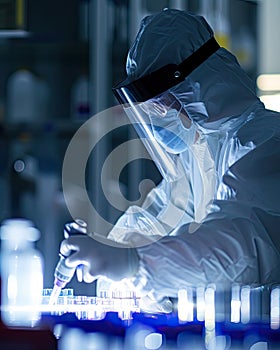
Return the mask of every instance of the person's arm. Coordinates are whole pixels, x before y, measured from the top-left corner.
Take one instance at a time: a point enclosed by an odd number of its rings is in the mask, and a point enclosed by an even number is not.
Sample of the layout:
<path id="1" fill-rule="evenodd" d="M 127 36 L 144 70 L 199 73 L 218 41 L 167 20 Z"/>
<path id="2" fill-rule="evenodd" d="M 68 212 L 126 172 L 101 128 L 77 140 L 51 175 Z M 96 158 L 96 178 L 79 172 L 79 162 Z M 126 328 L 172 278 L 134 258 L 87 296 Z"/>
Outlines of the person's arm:
<path id="1" fill-rule="evenodd" d="M 210 221 L 202 223 L 193 234 L 189 233 L 189 223 L 180 228 L 181 235 L 166 237 L 149 245 L 137 249 L 140 260 L 140 266 L 138 272 L 134 277 L 133 282 L 136 288 L 141 280 L 140 288 L 147 294 L 153 293 L 159 300 L 165 296 L 176 297 L 179 289 L 197 285 L 213 283 L 225 289 L 235 282 L 246 283 L 259 283 L 261 279 L 258 262 L 258 248 L 262 248 L 263 254 L 270 256 L 271 262 L 270 269 L 279 268 L 275 259 L 276 253 L 274 248 L 266 242 L 265 237 L 259 237 L 257 228 L 250 222 L 250 218 L 243 218 L 229 219 L 220 217 L 220 219 L 214 218 Z"/>
<path id="2" fill-rule="evenodd" d="M 71 255 L 65 262 L 75 266 L 84 263 L 86 282 L 101 276 L 116 279 L 128 278 L 133 285 L 142 295 L 155 296 L 155 302 L 165 297 L 176 297 L 179 288 L 201 284 L 215 283 L 219 288 L 227 288 L 233 283 L 261 283 L 280 282 L 280 254 L 279 237 L 280 215 L 279 209 L 280 185 L 280 138 L 276 136 L 260 144 L 232 165 L 223 178 L 224 183 L 235 191 L 236 197 L 229 200 L 222 200 L 214 202 L 220 210 L 209 214 L 201 224 L 188 223 L 180 227 L 175 235 L 163 237 L 157 241 L 149 242 L 149 235 L 144 245 L 136 247 L 132 246 L 124 249 L 108 246 L 109 242 L 102 246 L 90 237 L 71 236 L 63 245 L 65 249 L 78 251 L 76 255 Z M 130 229 L 131 237 L 136 237 L 141 234 Z"/>
<path id="3" fill-rule="evenodd" d="M 261 143 L 231 166 L 223 177 L 223 183 L 235 192 L 235 197 L 230 200 L 216 201 L 215 203 L 220 210 L 209 214 L 201 225 L 187 224 L 179 228 L 176 236 L 166 237 L 152 244 L 137 249 L 140 260 L 140 268 L 134 279 L 135 286 L 140 280 L 145 282 L 145 287 L 140 288 L 156 294 L 174 297 L 179 288 L 191 285 L 214 283 L 225 288 L 235 282 L 242 283 L 265 283 L 276 282 L 280 280 L 280 238 L 279 234 L 280 218 L 279 200 L 280 196 L 280 139 L 276 132 L 274 136 Z"/>
<path id="4" fill-rule="evenodd" d="M 131 206 L 126 211 L 119 219 L 108 235 L 108 238 L 118 242 L 128 243 L 133 239 L 132 235 L 138 234 L 148 236 L 165 236 L 171 233 L 175 228 L 193 220 L 193 199 L 188 178 L 184 177 L 173 183 L 168 183 L 164 180 L 155 188 L 150 191 L 141 207 L 139 206 Z"/>

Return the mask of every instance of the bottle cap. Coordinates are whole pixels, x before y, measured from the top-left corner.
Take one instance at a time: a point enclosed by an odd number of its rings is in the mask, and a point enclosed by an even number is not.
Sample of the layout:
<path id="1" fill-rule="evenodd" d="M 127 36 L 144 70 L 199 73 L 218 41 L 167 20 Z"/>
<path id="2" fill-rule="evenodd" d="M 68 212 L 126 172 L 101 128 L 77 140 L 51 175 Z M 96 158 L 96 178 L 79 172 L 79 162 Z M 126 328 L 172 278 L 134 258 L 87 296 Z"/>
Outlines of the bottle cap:
<path id="1" fill-rule="evenodd" d="M 39 230 L 35 228 L 30 220 L 22 219 L 18 218 L 20 219 L 8 219 L 4 221 L 3 220 L 2 226 L 0 232 L 1 239 L 3 240 L 24 241 L 22 240 L 29 241 L 36 241 L 40 238 L 40 234 Z"/>

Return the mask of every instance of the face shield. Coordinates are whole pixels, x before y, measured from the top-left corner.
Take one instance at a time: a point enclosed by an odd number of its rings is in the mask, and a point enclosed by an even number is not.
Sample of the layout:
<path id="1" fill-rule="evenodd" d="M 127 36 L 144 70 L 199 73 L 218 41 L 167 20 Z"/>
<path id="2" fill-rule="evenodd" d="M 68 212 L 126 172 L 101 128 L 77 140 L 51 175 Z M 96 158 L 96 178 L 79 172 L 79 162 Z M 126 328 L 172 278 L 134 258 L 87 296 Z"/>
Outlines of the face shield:
<path id="1" fill-rule="evenodd" d="M 186 125 L 188 119 L 184 112 L 181 105 L 172 92 L 172 88 L 185 81 L 188 75 L 220 47 L 213 37 L 179 65 L 173 64 L 169 64 L 151 73 L 133 81 L 130 77 L 123 82 L 114 87 L 113 91 L 117 99 L 123 106 L 125 111 L 154 162 L 165 180 L 169 182 L 174 181 L 183 176 L 184 172 L 179 154 L 185 151 L 192 142 L 194 142 L 196 131 L 193 124 Z M 184 93 L 186 98 L 190 98 L 194 92 L 192 84 L 186 84 L 189 86 Z"/>

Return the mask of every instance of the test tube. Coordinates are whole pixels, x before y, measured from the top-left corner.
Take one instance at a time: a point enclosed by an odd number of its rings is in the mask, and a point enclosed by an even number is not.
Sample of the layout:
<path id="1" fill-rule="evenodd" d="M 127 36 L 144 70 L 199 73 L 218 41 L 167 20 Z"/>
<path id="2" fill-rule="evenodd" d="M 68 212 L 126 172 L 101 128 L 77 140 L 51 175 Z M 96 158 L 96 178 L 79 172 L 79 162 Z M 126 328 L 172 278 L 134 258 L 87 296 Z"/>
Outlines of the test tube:
<path id="1" fill-rule="evenodd" d="M 200 285 L 196 287 L 196 301 L 197 319 L 199 321 L 204 321 L 205 319 L 205 287 L 204 285 Z"/>
<path id="2" fill-rule="evenodd" d="M 240 310 L 241 306 L 240 295 L 240 286 L 239 284 L 235 284 L 232 286 L 231 293 L 231 322 L 235 323 L 239 323 L 240 321 Z"/>
<path id="3" fill-rule="evenodd" d="M 278 286 L 276 286 L 272 288 L 270 298 L 270 327 L 275 330 L 280 328 L 280 287 Z"/>
<path id="4" fill-rule="evenodd" d="M 75 307 L 76 312 L 75 313 L 78 319 L 81 320 L 86 320 L 88 317 L 88 297 L 86 296 L 77 296 L 73 297 L 73 304 Z"/>
<path id="5" fill-rule="evenodd" d="M 193 321 L 194 306 L 193 301 L 193 289 L 190 287 L 188 287 L 184 289 L 180 289 L 178 292 L 178 317 L 180 322 L 189 322 Z"/>

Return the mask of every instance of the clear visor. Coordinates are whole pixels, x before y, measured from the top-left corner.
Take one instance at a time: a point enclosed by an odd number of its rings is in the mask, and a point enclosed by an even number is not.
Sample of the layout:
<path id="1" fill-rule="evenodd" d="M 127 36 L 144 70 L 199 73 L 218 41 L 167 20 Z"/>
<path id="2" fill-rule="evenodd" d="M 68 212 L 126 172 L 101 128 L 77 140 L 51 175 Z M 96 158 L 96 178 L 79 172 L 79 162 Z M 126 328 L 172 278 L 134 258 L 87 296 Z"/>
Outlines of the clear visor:
<path id="1" fill-rule="evenodd" d="M 160 115 L 164 118 L 165 110 L 172 107 L 165 106 L 162 99 L 155 98 L 141 103 L 137 103 L 133 102 L 129 95 L 129 91 L 122 91 L 125 95 L 128 103 L 123 106 L 126 113 L 136 130 L 139 137 L 143 143 L 164 179 L 169 182 L 175 181 L 183 176 L 184 176 L 183 166 L 180 157 L 176 154 L 169 153 L 158 141 L 155 137 L 154 132 L 155 126 L 162 128 L 160 118 L 151 120 L 151 110 L 153 110 L 156 115 Z"/>
<path id="2" fill-rule="evenodd" d="M 212 37 L 178 65 L 174 64 L 168 64 L 151 73 L 133 81 L 130 77 L 113 88 L 114 93 L 119 102 L 123 105 L 124 109 L 142 141 L 162 175 L 167 181 L 174 181 L 184 175 L 183 167 L 181 163 L 181 157 L 177 155 L 182 151 L 185 146 L 190 143 L 195 134 L 195 129 L 190 126 L 190 130 L 183 125 L 180 125 L 180 107 L 175 106 L 177 99 L 169 92 L 181 84 L 188 76 L 195 69 L 209 57 L 219 49 L 219 45 L 213 37 Z M 194 89 L 187 89 L 183 93 L 183 99 L 187 101 L 192 97 Z M 157 132 L 157 138 L 154 136 Z"/>

